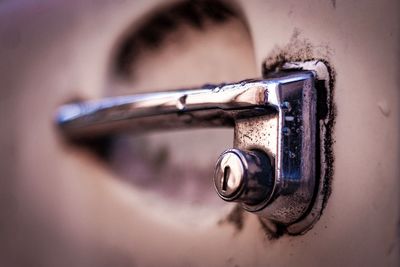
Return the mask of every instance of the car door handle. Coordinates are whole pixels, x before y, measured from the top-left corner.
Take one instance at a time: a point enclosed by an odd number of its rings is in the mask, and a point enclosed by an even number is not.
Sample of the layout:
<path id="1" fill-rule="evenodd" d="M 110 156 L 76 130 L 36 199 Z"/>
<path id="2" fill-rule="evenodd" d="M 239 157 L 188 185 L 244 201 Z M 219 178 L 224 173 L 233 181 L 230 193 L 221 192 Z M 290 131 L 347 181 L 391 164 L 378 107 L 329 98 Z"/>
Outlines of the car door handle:
<path id="1" fill-rule="evenodd" d="M 321 158 L 317 158 L 317 127 L 321 128 L 316 115 L 317 104 L 316 79 L 323 74 L 316 69 L 282 71 L 269 78 L 260 80 L 248 80 L 230 84 L 206 85 L 199 88 L 122 96 L 67 104 L 58 109 L 56 122 L 65 136 L 72 139 L 83 139 L 113 134 L 146 132 L 147 131 L 195 127 L 234 127 L 234 148 L 223 152 L 217 162 L 214 178 L 214 185 L 219 196 L 226 201 L 237 201 L 244 209 L 257 215 L 272 228 L 277 225 L 284 225 L 289 233 L 295 234 L 305 232 L 318 219 L 322 205 L 320 196 L 324 177 L 316 177 L 317 167 Z"/>

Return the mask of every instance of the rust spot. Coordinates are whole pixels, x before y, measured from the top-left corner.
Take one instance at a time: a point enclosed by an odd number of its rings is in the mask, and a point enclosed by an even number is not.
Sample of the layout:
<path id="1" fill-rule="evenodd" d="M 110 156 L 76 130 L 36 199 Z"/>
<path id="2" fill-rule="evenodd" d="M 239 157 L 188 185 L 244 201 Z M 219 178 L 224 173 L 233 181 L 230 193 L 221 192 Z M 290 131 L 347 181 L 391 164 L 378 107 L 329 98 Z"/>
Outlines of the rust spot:
<path id="1" fill-rule="evenodd" d="M 241 231 L 243 229 L 244 225 L 244 214 L 245 212 L 242 207 L 239 206 L 241 205 L 236 205 L 232 211 L 223 219 L 218 222 L 219 225 L 228 224 L 232 224 L 237 232 Z"/>
<path id="2" fill-rule="evenodd" d="M 286 228 L 286 227 L 282 225 L 278 224 L 275 224 L 273 231 L 263 220 L 259 219 L 259 221 L 261 225 L 263 231 L 268 240 L 273 240 L 277 239 L 287 232 L 285 230 Z"/>
<path id="3" fill-rule="evenodd" d="M 282 70 L 284 63 L 289 62 L 319 60 L 325 63 L 330 69 L 329 71 L 333 73 L 331 80 L 335 77 L 333 70 L 330 66 L 329 61 L 330 57 L 333 53 L 332 49 L 326 44 L 313 45 L 309 40 L 300 37 L 301 33 L 299 29 L 295 28 L 291 37 L 287 45 L 280 47 L 276 46 L 270 54 L 265 58 L 263 65 L 263 76 L 269 76 L 272 74 Z"/>

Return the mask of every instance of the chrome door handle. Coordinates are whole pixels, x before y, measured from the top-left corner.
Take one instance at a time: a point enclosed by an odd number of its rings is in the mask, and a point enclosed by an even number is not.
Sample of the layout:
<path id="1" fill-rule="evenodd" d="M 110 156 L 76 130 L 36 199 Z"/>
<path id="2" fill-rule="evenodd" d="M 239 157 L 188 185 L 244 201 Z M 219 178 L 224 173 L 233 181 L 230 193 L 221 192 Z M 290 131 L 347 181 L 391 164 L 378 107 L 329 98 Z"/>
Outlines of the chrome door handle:
<path id="1" fill-rule="evenodd" d="M 123 132 L 137 132 L 182 127 L 210 127 L 233 126 L 235 118 L 254 116 L 249 113 L 267 113 L 266 106 L 278 104 L 272 95 L 268 96 L 268 89 L 274 86 L 276 82 L 264 80 L 249 80 L 238 83 L 217 85 L 206 85 L 197 89 L 169 91 L 108 98 L 92 101 L 68 104 L 60 107 L 58 113 L 57 122 L 65 134 L 73 138 Z"/>
<path id="2" fill-rule="evenodd" d="M 319 67 L 309 71 L 300 70 L 292 71 L 284 71 L 264 80 L 248 80 L 233 84 L 207 85 L 197 89 L 170 91 L 109 98 L 91 101 L 67 104 L 58 108 L 57 123 L 66 137 L 76 139 L 128 132 L 134 133 L 152 130 L 192 127 L 234 127 L 234 148 L 223 153 L 217 163 L 214 179 L 215 188 L 220 197 L 227 201 L 237 201 L 246 210 L 255 213 L 272 228 L 276 225 L 284 225 L 289 233 L 294 234 L 304 232 L 318 219 L 322 205 L 320 197 L 324 177 L 316 177 L 316 166 L 322 158 L 317 158 L 316 137 L 317 127 L 321 127 L 316 117 L 317 95 L 314 81 L 321 75 L 321 61 Z"/>

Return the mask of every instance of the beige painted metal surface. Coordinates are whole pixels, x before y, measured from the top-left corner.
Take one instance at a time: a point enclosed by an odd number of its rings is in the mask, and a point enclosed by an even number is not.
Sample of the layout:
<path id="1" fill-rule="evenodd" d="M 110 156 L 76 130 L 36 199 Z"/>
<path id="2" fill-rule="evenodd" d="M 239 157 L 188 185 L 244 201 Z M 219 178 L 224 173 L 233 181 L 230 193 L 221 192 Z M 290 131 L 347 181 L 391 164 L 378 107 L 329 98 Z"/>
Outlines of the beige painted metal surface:
<path id="1" fill-rule="evenodd" d="M 53 115 L 57 106 L 73 98 L 89 98 L 125 92 L 122 85 L 118 92 L 110 91 L 116 83 L 110 72 L 110 63 L 118 42 L 131 24 L 135 28 L 147 13 L 160 5 L 161 1 L 6 1 L 0 3 L 0 114 L 1 179 L 0 261 L 2 266 L 160 266 L 321 266 L 399 266 L 399 151 L 400 17 L 398 1 L 309 1 L 238 1 L 238 6 L 247 25 L 235 20 L 224 28 L 212 28 L 204 38 L 188 30 L 190 49 L 175 45 L 157 54 L 146 54 L 139 62 L 142 68 L 132 83 L 139 91 L 147 88 L 160 89 L 253 77 L 261 73 L 263 61 L 273 64 L 277 54 L 293 59 L 326 58 L 336 72 L 335 95 L 337 114 L 334 137 L 335 168 L 330 199 L 322 217 L 312 230 L 302 236 L 285 236 L 270 241 L 255 215 L 246 214 L 241 230 L 228 223 L 221 223 L 232 207 L 221 203 L 205 190 L 208 200 L 195 204 L 190 196 L 183 194 L 178 198 L 167 198 L 158 191 L 144 190 L 120 179 L 111 169 L 86 151 L 66 144 L 53 125 Z M 209 148 L 207 155 L 230 145 L 229 130 L 215 133 L 220 149 Z M 161 138 L 173 140 L 168 145 L 186 147 L 183 133 L 171 133 Z M 178 152 L 176 163 L 184 162 L 188 149 Z M 204 140 L 204 131 L 193 135 L 197 145 Z M 193 156 L 205 166 L 215 159 Z M 150 136 L 151 143 L 160 142 L 160 138 Z M 146 76 L 150 71 L 153 75 L 151 79 Z M 175 141 L 176 134 L 183 137 Z"/>

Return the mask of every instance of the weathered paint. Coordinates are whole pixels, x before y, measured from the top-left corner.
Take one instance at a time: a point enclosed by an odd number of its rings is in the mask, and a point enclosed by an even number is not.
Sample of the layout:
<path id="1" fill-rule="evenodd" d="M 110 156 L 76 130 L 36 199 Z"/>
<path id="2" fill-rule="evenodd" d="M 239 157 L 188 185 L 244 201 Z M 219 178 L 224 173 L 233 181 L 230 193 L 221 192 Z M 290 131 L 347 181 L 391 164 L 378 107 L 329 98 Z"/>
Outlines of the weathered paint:
<path id="1" fill-rule="evenodd" d="M 171 204 L 157 194 L 145 192 L 121 182 L 109 169 L 87 152 L 70 147 L 62 141 L 52 123 L 54 111 L 58 105 L 72 98 L 101 97 L 112 82 L 109 76 L 110 58 L 119 39 L 130 25 L 159 5 L 162 1 L 40 1 L 3 1 L 0 5 L 0 72 L 1 156 L 1 209 L 3 213 L 0 225 L 2 234 L 0 257 L 1 265 L 82 266 L 136 265 L 199 266 L 339 266 L 399 266 L 399 258 L 399 102 L 400 40 L 398 1 L 237 1 L 246 20 L 254 48 L 259 74 L 266 58 L 290 44 L 293 36 L 312 45 L 310 49 L 313 58 L 327 55 L 336 72 L 335 99 L 337 106 L 334 152 L 336 157 L 331 197 L 320 220 L 312 230 L 301 236 L 284 236 L 275 240 L 269 240 L 256 216 L 244 212 L 242 228 L 239 232 L 229 224 L 218 224 L 228 210 L 198 208 L 182 203 Z"/>

